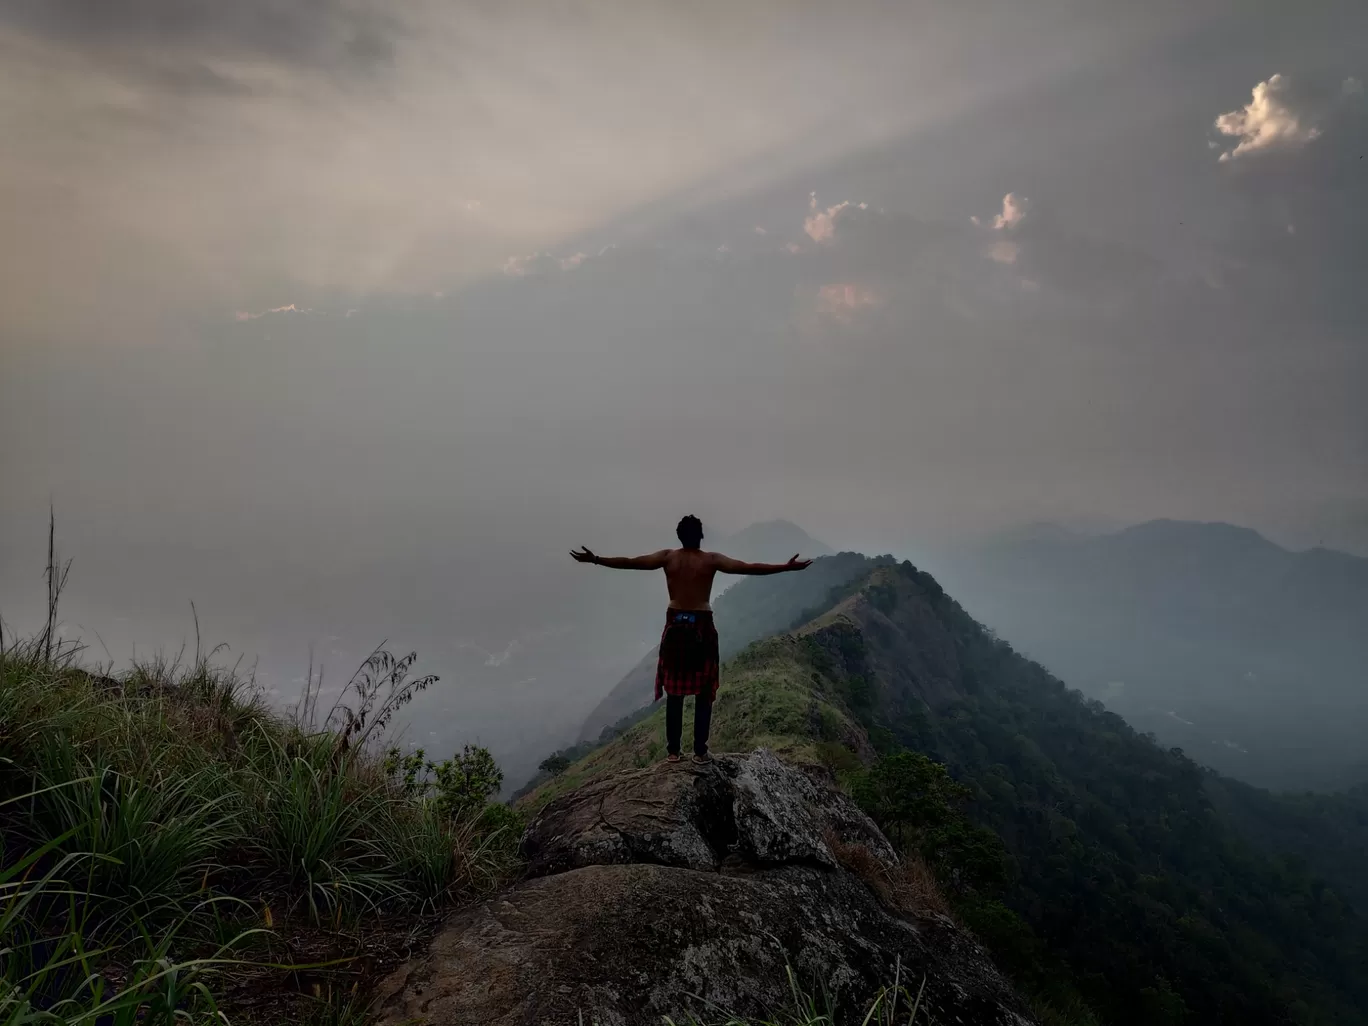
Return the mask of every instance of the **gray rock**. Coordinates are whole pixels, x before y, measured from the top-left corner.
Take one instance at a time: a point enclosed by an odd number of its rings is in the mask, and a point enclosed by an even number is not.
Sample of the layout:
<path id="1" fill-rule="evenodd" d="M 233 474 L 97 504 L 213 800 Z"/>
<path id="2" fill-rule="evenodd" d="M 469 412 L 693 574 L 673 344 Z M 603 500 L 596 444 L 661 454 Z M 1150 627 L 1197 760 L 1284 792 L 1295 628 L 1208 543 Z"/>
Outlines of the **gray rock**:
<path id="1" fill-rule="evenodd" d="M 914 993 L 925 983 L 920 1021 L 985 1026 L 1030 1026 L 1024 1007 L 975 942 L 946 917 L 916 918 L 885 906 L 861 879 L 840 867 L 826 839 L 833 831 L 847 843 L 862 843 L 887 867 L 897 858 L 875 826 L 844 796 L 761 750 L 748 756 L 721 756 L 712 766 L 658 766 L 593 783 L 548 805 L 522 838 L 530 877 L 451 917 L 425 955 L 398 969 L 379 989 L 381 1023 L 477 1026 L 658 1026 L 662 1015 L 724 1021 L 730 1015 L 772 1018 L 792 1010 L 789 968 L 807 993 L 834 993 L 848 1016 L 859 1022 L 869 1001 L 897 978 Z"/>
<path id="2" fill-rule="evenodd" d="M 596 781 L 551 802 L 528 827 L 520 844 L 531 876 L 541 876 L 589 865 L 648 863 L 702 870 L 718 869 L 729 856 L 757 866 L 806 863 L 832 867 L 838 865 L 824 838 L 830 830 L 847 843 L 861 843 L 886 865 L 896 864 L 896 855 L 886 839 L 847 796 L 783 763 L 770 751 L 760 750 L 747 756 L 719 755 L 712 764 L 662 764 Z"/>
<path id="3" fill-rule="evenodd" d="M 590 865 L 650 863 L 702 870 L 716 870 L 734 838 L 729 794 L 716 763 L 701 768 L 690 763 L 655 767 L 625 773 L 591 783 L 550 803 L 527 828 L 520 846 L 531 876 L 541 876 Z"/>

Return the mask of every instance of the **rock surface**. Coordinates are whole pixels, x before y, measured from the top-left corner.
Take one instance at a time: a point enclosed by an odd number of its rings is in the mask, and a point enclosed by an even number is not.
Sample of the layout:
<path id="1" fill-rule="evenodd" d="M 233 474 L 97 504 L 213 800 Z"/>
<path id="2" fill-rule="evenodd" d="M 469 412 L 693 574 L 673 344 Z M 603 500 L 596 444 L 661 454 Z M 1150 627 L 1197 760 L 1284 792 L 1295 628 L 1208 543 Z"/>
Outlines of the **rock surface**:
<path id="1" fill-rule="evenodd" d="M 846 797 L 763 751 L 744 756 L 720 756 L 712 766 L 662 765 L 592 783 L 549 804 L 522 839 L 529 877 L 452 917 L 424 955 L 400 968 L 379 988 L 381 1022 L 439 1026 L 631 1026 L 660 1023 L 663 1015 L 724 1021 L 731 1015 L 772 1018 L 793 1007 L 787 967 L 809 993 L 832 993 L 856 1023 L 875 994 L 897 976 L 914 992 L 926 981 L 918 1021 L 984 1026 L 1032 1023 L 1019 1000 L 979 947 L 949 920 L 913 918 L 886 907 L 860 878 L 840 867 L 827 839 L 864 845 L 879 863 L 892 866 L 897 856 L 876 828 Z"/>

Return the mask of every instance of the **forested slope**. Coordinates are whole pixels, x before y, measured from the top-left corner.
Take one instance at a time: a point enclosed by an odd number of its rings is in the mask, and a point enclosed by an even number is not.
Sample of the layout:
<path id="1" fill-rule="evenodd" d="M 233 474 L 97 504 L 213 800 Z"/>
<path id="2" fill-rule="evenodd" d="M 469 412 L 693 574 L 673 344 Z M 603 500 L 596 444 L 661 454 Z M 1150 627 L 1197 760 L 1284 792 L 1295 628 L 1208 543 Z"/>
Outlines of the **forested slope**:
<path id="1" fill-rule="evenodd" d="M 877 794 L 871 780 L 903 780 L 881 812 L 886 831 L 899 834 L 897 802 L 916 791 L 956 801 L 956 787 L 935 782 L 937 762 L 963 791 L 963 830 L 908 822 L 906 835 L 937 868 L 963 917 L 1025 989 L 1073 1009 L 1061 1021 L 1127 1024 L 1196 1023 L 1368 1023 L 1368 932 L 1346 897 L 1293 861 L 1268 857 L 1210 800 L 1210 774 L 1177 750 L 1165 749 L 1019 654 L 971 618 L 930 576 L 904 564 L 875 570 L 800 629 L 750 646 L 727 666 L 714 720 L 715 751 L 766 745 L 798 764 L 822 766 L 841 775 L 857 793 Z M 587 777 L 662 757 L 662 715 L 657 712 L 582 759 L 527 799 L 533 805 Z"/>

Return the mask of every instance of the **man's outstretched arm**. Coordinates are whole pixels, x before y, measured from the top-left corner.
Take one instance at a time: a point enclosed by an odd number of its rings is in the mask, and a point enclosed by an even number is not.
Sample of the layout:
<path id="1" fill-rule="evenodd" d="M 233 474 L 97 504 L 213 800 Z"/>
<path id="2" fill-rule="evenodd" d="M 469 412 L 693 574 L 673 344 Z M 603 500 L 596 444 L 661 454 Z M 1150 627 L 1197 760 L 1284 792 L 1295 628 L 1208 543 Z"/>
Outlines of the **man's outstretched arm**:
<path id="1" fill-rule="evenodd" d="M 661 550 L 651 554 L 635 557 L 604 557 L 598 556 L 582 546 L 580 551 L 572 551 L 571 556 L 577 561 L 617 569 L 657 570 L 663 568 L 670 550 Z"/>
<path id="2" fill-rule="evenodd" d="M 717 570 L 724 573 L 739 575 L 762 576 L 805 569 L 811 564 L 812 560 L 800 560 L 797 554 L 787 563 L 779 564 L 748 563 L 720 554 L 715 554 L 715 565 Z"/>

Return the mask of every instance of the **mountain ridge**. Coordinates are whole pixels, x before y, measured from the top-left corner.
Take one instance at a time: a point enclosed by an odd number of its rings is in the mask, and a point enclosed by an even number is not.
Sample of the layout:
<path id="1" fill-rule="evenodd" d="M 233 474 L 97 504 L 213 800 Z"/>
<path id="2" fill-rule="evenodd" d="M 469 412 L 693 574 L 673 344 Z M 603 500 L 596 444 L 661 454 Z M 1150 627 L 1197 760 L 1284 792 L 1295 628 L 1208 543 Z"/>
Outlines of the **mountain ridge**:
<path id="1" fill-rule="evenodd" d="M 807 557 L 835 555 L 834 550 L 793 522 L 782 517 L 768 520 L 754 522 L 739 531 L 721 538 L 718 544 L 730 555 L 750 562 L 784 562 L 795 553 Z"/>
<path id="2" fill-rule="evenodd" d="M 714 716 L 714 749 L 725 752 L 763 744 L 793 763 L 858 775 L 894 748 L 926 753 L 973 793 L 973 821 L 997 834 L 1008 853 L 1011 879 L 999 899 L 975 899 L 962 913 L 1016 979 L 1063 978 L 1104 1021 L 1120 1024 L 1299 1021 L 1298 1007 L 1316 1007 L 1333 1022 L 1364 1023 L 1368 984 L 1356 963 L 1368 950 L 1363 921 L 1344 899 L 1294 865 L 1262 855 L 1211 805 L 1207 772 L 1178 750 L 1165 749 L 993 636 L 925 573 L 906 563 L 876 569 L 806 624 L 751 645 L 727 664 Z M 656 761 L 663 755 L 658 710 L 523 799 L 529 809 L 600 775 Z"/>

